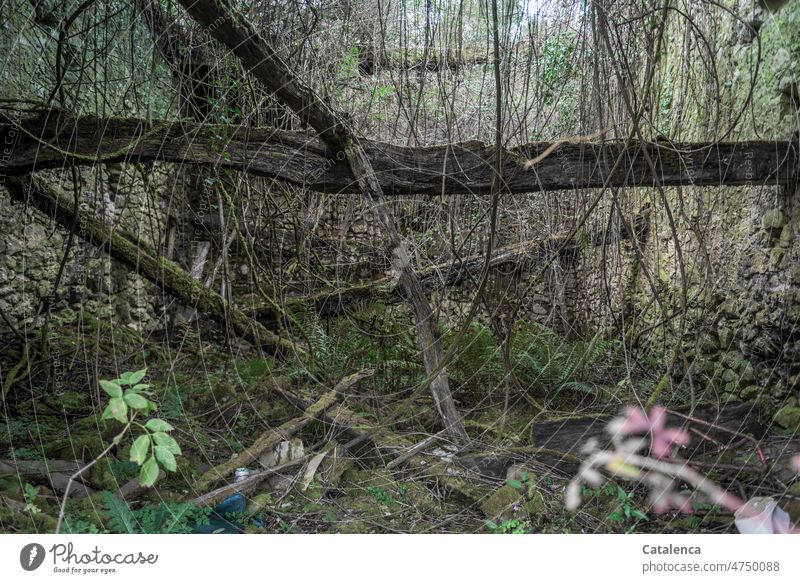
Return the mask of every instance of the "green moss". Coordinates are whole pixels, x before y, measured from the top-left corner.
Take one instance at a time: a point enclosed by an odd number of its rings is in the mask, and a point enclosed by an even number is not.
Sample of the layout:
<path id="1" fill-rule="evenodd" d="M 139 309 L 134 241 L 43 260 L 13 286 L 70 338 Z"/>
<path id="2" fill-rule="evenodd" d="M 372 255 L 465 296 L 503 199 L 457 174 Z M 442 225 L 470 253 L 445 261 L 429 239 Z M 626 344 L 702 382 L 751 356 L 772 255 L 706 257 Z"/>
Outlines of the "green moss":
<path id="1" fill-rule="evenodd" d="M 800 433 L 800 407 L 793 405 L 787 405 L 782 408 L 775 414 L 774 421 L 776 425 L 793 433 Z"/>
<path id="2" fill-rule="evenodd" d="M 740 395 L 742 399 L 746 401 L 754 399 L 761 393 L 762 389 L 757 385 L 749 385 L 740 391 Z"/>
<path id="3" fill-rule="evenodd" d="M 486 517 L 492 520 L 512 518 L 515 513 L 515 505 L 521 504 L 523 497 L 523 490 L 506 485 L 497 490 L 488 498 L 481 503 L 480 507 Z"/>
<path id="4" fill-rule="evenodd" d="M 762 218 L 762 227 L 766 230 L 775 230 L 782 229 L 787 223 L 787 218 L 781 209 L 774 208 L 767 211 Z"/>

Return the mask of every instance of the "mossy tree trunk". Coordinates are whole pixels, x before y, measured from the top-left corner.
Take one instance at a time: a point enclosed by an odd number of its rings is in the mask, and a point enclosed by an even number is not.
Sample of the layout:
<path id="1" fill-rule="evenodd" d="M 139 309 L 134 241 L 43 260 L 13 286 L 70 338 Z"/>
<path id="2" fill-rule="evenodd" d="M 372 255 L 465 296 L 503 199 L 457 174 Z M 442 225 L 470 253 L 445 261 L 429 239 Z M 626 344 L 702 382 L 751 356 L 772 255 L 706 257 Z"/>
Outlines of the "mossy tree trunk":
<path id="1" fill-rule="evenodd" d="M 32 206 L 68 230 L 75 224 L 79 237 L 105 250 L 112 258 L 156 284 L 186 306 L 193 307 L 217 321 L 228 324 L 240 336 L 273 351 L 280 349 L 297 350 L 292 343 L 278 336 L 250 317 L 237 307 L 228 303 L 218 294 L 206 288 L 172 261 L 159 256 L 136 241 L 131 240 L 85 211 L 78 211 L 77 216 L 73 213 L 73 204 L 38 180 L 28 177 L 8 177 L 5 185 L 13 199 Z"/>

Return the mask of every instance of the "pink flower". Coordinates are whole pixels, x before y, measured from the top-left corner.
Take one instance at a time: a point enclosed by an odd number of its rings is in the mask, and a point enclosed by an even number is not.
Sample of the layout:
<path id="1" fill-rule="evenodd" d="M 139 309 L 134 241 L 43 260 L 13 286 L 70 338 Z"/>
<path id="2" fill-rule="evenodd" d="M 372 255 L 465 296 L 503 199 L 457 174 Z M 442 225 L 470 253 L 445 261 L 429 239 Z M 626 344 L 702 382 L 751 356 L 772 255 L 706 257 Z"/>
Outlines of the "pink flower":
<path id="1" fill-rule="evenodd" d="M 675 444 L 685 446 L 690 442 L 689 434 L 684 430 L 666 427 L 667 413 L 665 407 L 655 406 L 649 416 L 639 408 L 631 407 L 626 408 L 625 416 L 621 421 L 612 425 L 613 431 L 623 434 L 640 434 L 649 433 L 651 437 L 651 451 L 654 456 L 660 459 L 667 459 L 671 457 L 671 447 Z"/>
<path id="2" fill-rule="evenodd" d="M 797 473 L 800 474 L 800 454 L 793 456 L 791 463 L 792 466 Z"/>

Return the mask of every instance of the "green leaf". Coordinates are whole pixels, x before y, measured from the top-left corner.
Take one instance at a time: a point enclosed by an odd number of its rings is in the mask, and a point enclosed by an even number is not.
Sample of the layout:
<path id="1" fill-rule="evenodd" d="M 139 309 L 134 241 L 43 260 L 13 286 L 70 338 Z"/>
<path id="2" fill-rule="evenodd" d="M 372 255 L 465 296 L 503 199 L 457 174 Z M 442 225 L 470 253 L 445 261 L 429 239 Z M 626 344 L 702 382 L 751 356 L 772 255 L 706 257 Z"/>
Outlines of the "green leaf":
<path id="1" fill-rule="evenodd" d="M 130 461 L 135 463 L 141 466 L 144 462 L 149 452 L 151 441 L 150 434 L 145 434 L 138 437 L 131 446 L 130 457 Z"/>
<path id="2" fill-rule="evenodd" d="M 180 455 L 182 452 L 180 447 L 176 440 L 166 433 L 158 432 L 152 434 L 153 439 L 157 445 L 167 448 L 174 455 Z"/>
<path id="3" fill-rule="evenodd" d="M 130 388 L 129 391 L 137 393 L 149 389 L 150 385 L 148 384 L 136 384 L 136 385 Z"/>
<path id="4" fill-rule="evenodd" d="M 496 523 L 488 519 L 484 521 L 487 528 L 491 530 L 495 530 L 499 528 L 497 524 Z"/>
<path id="5" fill-rule="evenodd" d="M 521 489 L 523 485 L 522 484 L 519 480 L 513 479 L 506 479 L 506 484 L 511 487 L 517 489 Z"/>
<path id="6" fill-rule="evenodd" d="M 118 384 L 113 381 L 104 380 L 100 380 L 99 383 L 101 387 L 109 396 L 113 398 L 122 396 L 122 389 L 119 384 Z"/>
<path id="7" fill-rule="evenodd" d="M 175 458 L 172 452 L 166 446 L 155 446 L 155 456 L 159 463 L 168 471 L 176 471 L 177 467 Z"/>
<path id="8" fill-rule="evenodd" d="M 149 402 L 147 399 L 136 393 L 131 392 L 127 391 L 124 396 L 124 400 L 127 405 L 136 410 L 142 410 L 148 408 Z"/>
<path id="9" fill-rule="evenodd" d="M 161 419 L 149 419 L 145 426 L 149 430 L 155 432 L 167 432 L 173 430 L 174 428 L 171 424 Z"/>
<path id="10" fill-rule="evenodd" d="M 120 384 L 125 385 L 134 385 L 138 383 L 143 379 L 147 372 L 147 368 L 134 372 L 126 372 L 121 375 L 119 379 Z"/>
<path id="11" fill-rule="evenodd" d="M 609 515 L 608 514 L 607 520 L 613 522 L 621 522 L 625 519 L 624 515 L 619 512 L 614 512 Z"/>
<path id="12" fill-rule="evenodd" d="M 128 418 L 127 419 L 128 407 L 124 400 L 120 397 L 111 399 L 104 413 L 103 418 L 112 418 L 127 424 Z M 105 416 L 107 412 L 108 417 Z"/>
<path id="13" fill-rule="evenodd" d="M 633 509 L 631 513 L 632 516 L 637 519 L 646 521 L 649 520 L 648 516 L 643 512 L 639 510 L 635 509 Z"/>
<path id="14" fill-rule="evenodd" d="M 159 467 L 155 457 L 150 456 L 147 460 L 141 467 L 139 479 L 141 487 L 149 487 L 153 485 L 158 477 Z"/>

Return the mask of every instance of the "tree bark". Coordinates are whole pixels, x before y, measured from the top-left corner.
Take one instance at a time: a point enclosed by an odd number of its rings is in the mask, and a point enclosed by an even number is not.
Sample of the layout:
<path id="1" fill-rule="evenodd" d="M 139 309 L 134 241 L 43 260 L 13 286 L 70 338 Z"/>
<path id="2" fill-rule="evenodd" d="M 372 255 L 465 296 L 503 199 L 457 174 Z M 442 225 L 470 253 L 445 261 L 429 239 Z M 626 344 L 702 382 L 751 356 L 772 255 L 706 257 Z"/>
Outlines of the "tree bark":
<path id="1" fill-rule="evenodd" d="M 225 324 L 227 314 L 228 322 L 237 334 L 250 341 L 273 351 L 278 349 L 297 350 L 290 342 L 276 335 L 232 304 L 227 304 L 220 295 L 206 288 L 191 277 L 175 263 L 159 256 L 139 243 L 129 239 L 85 211 L 78 211 L 77 216 L 73 215 L 73 203 L 32 178 L 7 177 L 5 185 L 13 199 L 32 206 L 68 230 L 75 224 L 79 230 L 78 235 L 83 239 L 107 251 L 112 258 L 156 284 L 185 305 L 195 307 L 215 320 Z"/>
<path id="2" fill-rule="evenodd" d="M 228 168 L 277 179 L 318 192 L 337 193 L 358 193 L 363 192 L 346 161 L 328 157 L 328 148 L 313 134 L 272 129 L 182 122 L 155 121 L 151 126 L 144 120 L 83 117 L 68 122 L 60 112 L 51 111 L 39 117 L 16 124 L 6 120 L 0 124 L 0 141 L 10 147 L 1 165 L 8 175 L 24 175 L 38 170 L 61 168 L 68 158 L 80 165 L 117 162 L 142 162 L 161 161 Z M 588 143 L 563 142 L 530 171 L 524 171 L 524 162 L 548 150 L 553 143 L 534 143 L 509 149 L 503 157 L 503 180 L 508 193 L 515 194 L 607 186 L 617 187 L 690 185 L 702 186 L 783 185 L 796 181 L 800 158 L 797 140 L 699 143 L 631 142 L 627 145 L 620 142 Z M 494 148 L 479 141 L 415 148 L 363 140 L 362 146 L 384 195 L 488 195 L 491 190 Z M 659 176 L 654 176 L 642 153 L 645 144 L 657 162 Z M 613 173 L 608 162 L 623 156 L 623 161 Z"/>
<path id="3" fill-rule="evenodd" d="M 250 24 L 236 13 L 226 0 L 179 0 L 187 12 L 215 38 L 230 49 L 256 78 L 299 116 L 303 122 L 314 128 L 329 149 L 329 154 L 337 159 L 346 160 L 360 190 L 369 200 L 378 219 L 388 236 L 392 265 L 397 272 L 415 316 L 424 366 L 429 379 L 431 393 L 448 434 L 457 441 L 465 442 L 469 440 L 453 400 L 446 371 L 442 363 L 443 351 L 438 324 L 430 304 L 412 268 L 399 228 L 385 206 L 383 191 L 368 156 L 354 133 L 350 129 L 342 116 L 333 111 L 313 90 L 294 74 L 273 49 Z"/>

